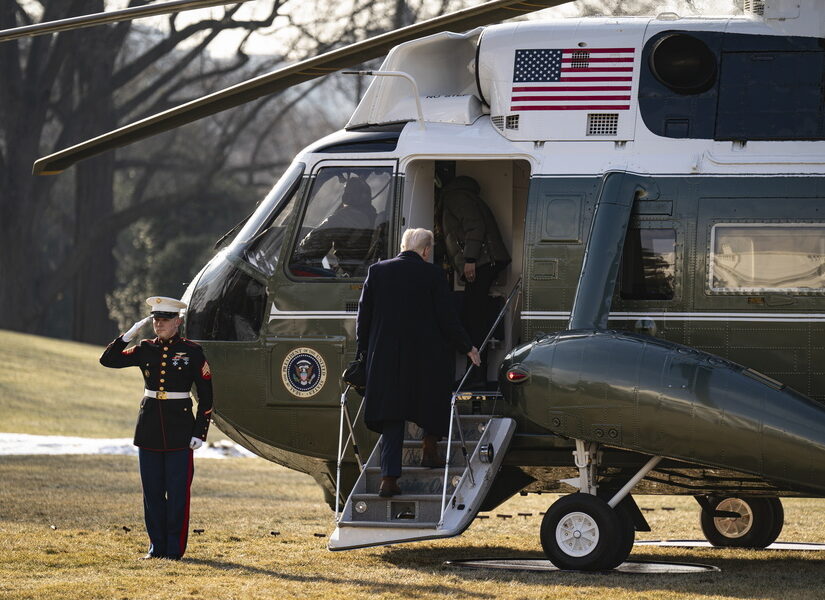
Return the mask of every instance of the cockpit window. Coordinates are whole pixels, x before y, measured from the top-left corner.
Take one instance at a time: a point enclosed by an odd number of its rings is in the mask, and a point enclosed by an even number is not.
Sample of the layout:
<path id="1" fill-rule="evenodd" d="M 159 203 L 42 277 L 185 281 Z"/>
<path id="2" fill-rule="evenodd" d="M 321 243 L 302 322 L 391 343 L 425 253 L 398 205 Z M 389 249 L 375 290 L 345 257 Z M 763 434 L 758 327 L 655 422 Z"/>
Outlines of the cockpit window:
<path id="1" fill-rule="evenodd" d="M 712 291 L 729 293 L 778 292 L 786 293 L 791 292 L 806 293 L 825 291 L 825 225 L 820 224 L 764 223 L 742 224 L 716 224 L 712 230 L 712 251 L 710 259 L 709 283 Z"/>
<path id="2" fill-rule="evenodd" d="M 218 254 L 204 270 L 193 291 L 187 312 L 187 337 L 197 340 L 252 341 L 258 338 L 263 319 L 267 295 L 265 286 L 248 275 L 229 262 L 224 254 Z"/>
<path id="3" fill-rule="evenodd" d="M 336 167 L 322 168 L 313 182 L 307 207 L 289 264 L 289 270 L 293 276 L 312 278 L 364 278 L 370 265 L 387 257 L 390 199 L 392 192 L 392 168 L 388 166 L 360 167 Z"/>
<path id="4" fill-rule="evenodd" d="M 273 220 L 281 211 L 297 190 L 305 167 L 304 163 L 295 163 L 285 172 L 266 196 L 259 204 L 252 216 L 237 235 L 233 243 L 245 245 L 271 225 Z"/>

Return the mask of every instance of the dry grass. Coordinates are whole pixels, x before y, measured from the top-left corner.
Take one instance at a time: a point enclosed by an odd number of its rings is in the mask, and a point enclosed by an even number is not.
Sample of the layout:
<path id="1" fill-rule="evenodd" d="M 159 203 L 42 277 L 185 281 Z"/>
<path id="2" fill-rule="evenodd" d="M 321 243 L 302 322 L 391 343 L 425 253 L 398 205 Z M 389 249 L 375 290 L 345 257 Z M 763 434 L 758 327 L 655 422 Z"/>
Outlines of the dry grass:
<path id="1" fill-rule="evenodd" d="M 107 456 L 71 456 L 67 457 L 0 457 L 0 536 L 0 598 L 62 598 L 75 600 L 95 598 L 221 599 L 236 598 L 431 598 L 445 596 L 460 598 L 608 598 L 612 599 L 777 598 L 818 599 L 825 583 L 822 555 L 816 552 L 794 552 L 636 548 L 630 558 L 704 563 L 719 566 L 724 572 L 693 575 L 657 575 L 532 573 L 456 570 L 442 565 L 445 560 L 478 557 L 539 557 L 538 530 L 541 512 L 553 501 L 552 495 L 513 499 L 456 539 L 337 553 L 326 551 L 326 539 L 313 534 L 330 534 L 333 519 L 312 479 L 256 459 L 196 460 L 191 529 L 205 529 L 202 535 L 191 534 L 189 552 L 183 562 L 135 560 L 146 550 L 135 458 Z M 638 537 L 699 538 L 696 503 L 690 498 L 641 497 L 640 505 L 656 509 L 646 514 L 655 532 Z M 783 540 L 825 541 L 824 505 L 820 500 L 785 500 L 787 519 Z M 495 515 L 530 511 L 531 516 L 502 519 Z"/>

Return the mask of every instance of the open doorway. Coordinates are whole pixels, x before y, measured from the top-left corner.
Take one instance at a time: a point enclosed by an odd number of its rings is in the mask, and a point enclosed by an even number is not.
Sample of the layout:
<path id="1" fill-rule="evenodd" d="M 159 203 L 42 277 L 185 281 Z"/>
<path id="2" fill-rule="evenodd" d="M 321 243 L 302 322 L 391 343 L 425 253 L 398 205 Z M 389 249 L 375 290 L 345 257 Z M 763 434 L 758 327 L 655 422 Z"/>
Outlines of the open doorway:
<path id="1" fill-rule="evenodd" d="M 478 183 L 481 198 L 490 210 L 495 220 L 503 243 L 512 261 L 498 275 L 490 289 L 485 331 L 492 325 L 508 294 L 522 275 L 524 251 L 524 231 L 527 199 L 530 177 L 530 165 L 526 160 L 417 160 L 410 163 L 406 168 L 401 223 L 402 232 L 409 228 L 423 227 L 434 231 L 436 235 L 435 263 L 441 265 L 453 291 L 453 298 L 460 315 L 466 320 L 468 316 L 464 311 L 464 280 L 451 261 L 445 242 L 442 208 L 442 190 L 454 177 L 469 176 Z M 493 335 L 488 347 L 485 378 L 493 385 L 498 375 L 497 370 L 507 351 L 519 343 L 520 326 L 517 308 L 514 302 Z M 464 358 L 458 358 L 456 368 L 457 379 L 465 372 Z"/>

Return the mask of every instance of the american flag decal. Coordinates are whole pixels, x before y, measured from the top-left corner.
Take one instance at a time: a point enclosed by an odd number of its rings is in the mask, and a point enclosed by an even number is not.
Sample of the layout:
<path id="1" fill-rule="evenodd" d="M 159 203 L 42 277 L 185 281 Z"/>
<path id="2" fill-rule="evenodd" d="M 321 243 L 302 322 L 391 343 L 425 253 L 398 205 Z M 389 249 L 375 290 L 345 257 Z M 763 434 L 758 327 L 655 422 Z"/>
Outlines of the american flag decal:
<path id="1" fill-rule="evenodd" d="M 629 110 L 633 75 L 634 48 L 579 48 L 575 49 L 519 49 L 515 51 L 512 93 L 510 111 L 514 112 L 538 110 Z"/>

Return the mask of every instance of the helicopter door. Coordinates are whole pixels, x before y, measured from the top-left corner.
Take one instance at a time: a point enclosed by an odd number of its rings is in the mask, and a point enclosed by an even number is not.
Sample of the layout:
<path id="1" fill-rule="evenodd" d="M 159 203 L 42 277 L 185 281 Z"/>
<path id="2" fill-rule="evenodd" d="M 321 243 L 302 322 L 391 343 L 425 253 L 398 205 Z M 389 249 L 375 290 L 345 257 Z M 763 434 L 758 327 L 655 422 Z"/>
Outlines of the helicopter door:
<path id="1" fill-rule="evenodd" d="M 315 166 L 298 209 L 292 235 L 284 250 L 284 259 L 274 279 L 270 294 L 272 301 L 266 339 L 270 349 L 270 387 L 267 404 L 325 408 L 340 401 L 340 373 L 355 353 L 355 323 L 358 301 L 369 266 L 388 257 L 395 182 L 396 162 L 386 161 L 323 161 Z M 312 418 L 326 418 L 321 411 Z"/>

